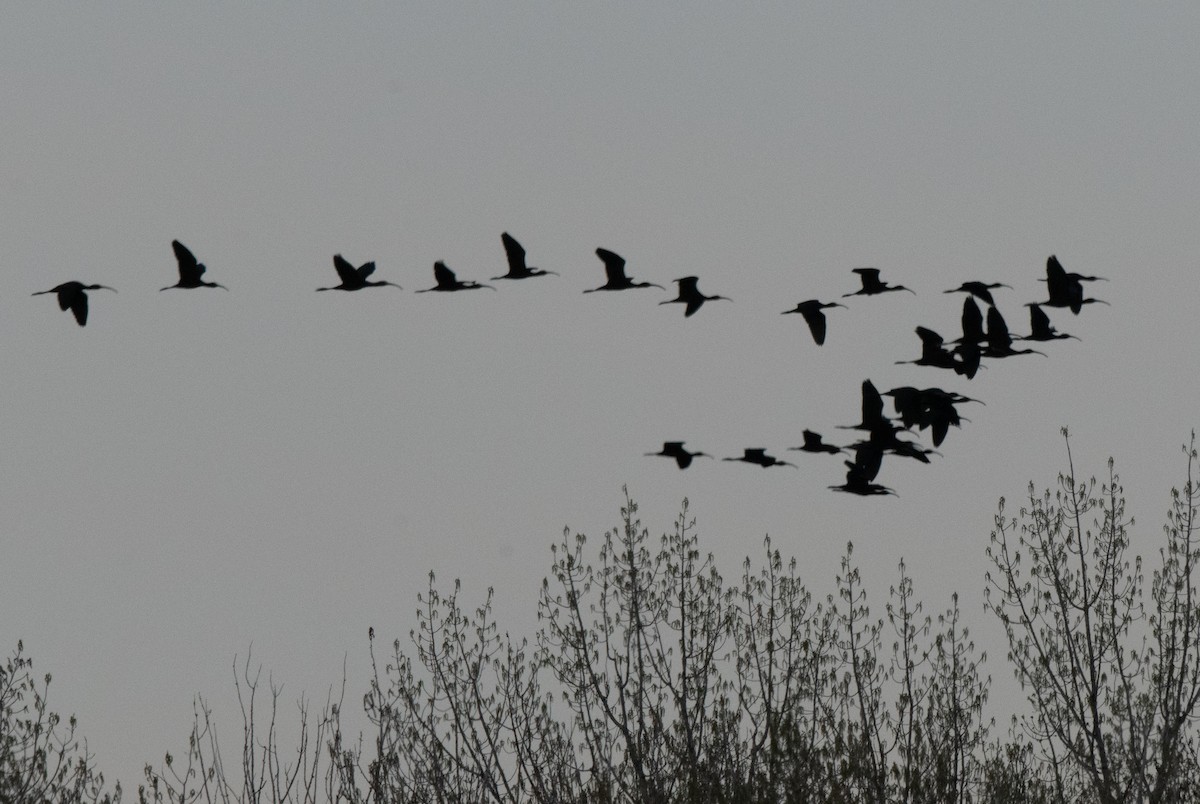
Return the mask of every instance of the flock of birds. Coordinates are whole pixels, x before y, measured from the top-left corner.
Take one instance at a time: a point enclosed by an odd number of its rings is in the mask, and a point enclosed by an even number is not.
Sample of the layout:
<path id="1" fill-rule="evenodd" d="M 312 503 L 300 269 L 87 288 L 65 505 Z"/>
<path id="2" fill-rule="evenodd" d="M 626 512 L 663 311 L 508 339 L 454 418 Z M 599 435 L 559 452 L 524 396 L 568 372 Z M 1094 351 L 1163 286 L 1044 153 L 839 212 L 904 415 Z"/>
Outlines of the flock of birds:
<path id="1" fill-rule="evenodd" d="M 804 444 L 788 450 L 829 454 L 847 454 L 845 482 L 828 488 L 862 496 L 895 494 L 894 490 L 876 482 L 885 455 L 908 457 L 928 464 L 952 426 L 959 427 L 964 420 L 956 406 L 978 400 L 939 388 L 899 387 L 880 393 L 869 379 L 862 383 L 862 421 L 839 428 L 860 431 L 866 435 L 846 446 L 827 443 L 819 432 L 803 430 Z M 1013 348 L 1016 341 L 1045 342 L 1075 337 L 1055 330 L 1044 308 L 1063 308 L 1077 315 L 1086 304 L 1108 303 L 1085 295 L 1084 283 L 1105 279 L 1066 271 L 1053 254 L 1046 263 L 1047 300 L 1026 303 L 1030 310 L 1030 334 L 1013 337 L 990 292 L 1010 285 L 969 281 L 944 293 L 964 293 L 960 337 L 949 342 L 934 330 L 919 325 L 915 330 L 922 344 L 919 358 L 900 362 L 944 369 L 971 380 L 984 360 L 1045 353 L 1029 348 Z M 31 295 L 56 294 L 60 310 L 70 311 L 80 326 L 86 325 L 89 311 L 88 290 L 116 290 L 110 286 L 70 281 Z M 401 287 L 397 283 L 370 279 L 376 268 L 374 261 L 356 267 L 339 254 L 332 258 L 340 283 L 315 290 L 357 291 L 372 287 Z M 634 281 L 626 272 L 624 258 L 606 248 L 595 249 L 605 268 L 606 282 L 583 293 L 664 287 L 655 283 Z M 161 289 L 229 288 L 204 279 L 206 268 L 185 245 L 177 240 L 171 242 L 178 265 L 179 282 Z M 508 272 L 490 281 L 515 280 L 558 274 L 527 265 L 525 248 L 507 232 L 500 235 L 507 255 Z M 782 313 L 802 315 L 817 346 L 824 345 L 827 333 L 826 311 L 846 305 L 811 298 Z M 658 304 L 683 304 L 685 318 L 694 315 L 707 302 L 730 298 L 700 292 L 696 275 L 677 278 L 677 297 Z M 882 281 L 879 268 L 852 268 L 862 287 L 842 297 L 871 296 L 900 291 L 916 293 L 909 288 Z M 448 292 L 496 288 L 473 280 L 461 280 L 440 260 L 433 265 L 435 285 L 415 292 Z M 681 470 L 689 467 L 695 458 L 715 456 L 686 449 L 684 441 L 667 441 L 660 451 L 645 454 L 672 458 Z M 741 456 L 722 458 L 767 468 L 796 465 L 772 456 L 764 448 L 746 448 Z M 915 429 L 931 431 L 932 449 L 900 436 Z M 883 395 L 891 397 L 896 417 L 885 415 Z M 987 306 L 986 318 L 976 300 Z"/>

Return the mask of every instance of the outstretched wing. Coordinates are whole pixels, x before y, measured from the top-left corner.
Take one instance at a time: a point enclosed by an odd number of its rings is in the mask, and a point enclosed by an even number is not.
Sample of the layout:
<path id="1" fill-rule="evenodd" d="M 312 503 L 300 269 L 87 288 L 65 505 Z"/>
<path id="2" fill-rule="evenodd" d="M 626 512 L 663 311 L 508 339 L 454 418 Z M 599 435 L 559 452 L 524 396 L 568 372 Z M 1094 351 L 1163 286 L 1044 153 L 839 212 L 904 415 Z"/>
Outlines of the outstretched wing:
<path id="1" fill-rule="evenodd" d="M 374 261 L 369 261 L 360 266 L 357 271 L 359 277 L 364 280 L 374 273 L 376 266 Z"/>
<path id="2" fill-rule="evenodd" d="M 78 291 L 72 293 L 59 295 L 60 306 L 64 309 L 70 309 L 79 325 L 82 326 L 86 325 L 88 314 L 88 299 L 86 293 L 82 291 Z"/>
<path id="3" fill-rule="evenodd" d="M 626 280 L 625 269 L 625 259 L 619 255 L 604 248 L 596 248 L 596 254 L 604 262 L 607 277 L 610 283 L 619 283 Z"/>
<path id="4" fill-rule="evenodd" d="M 336 270 L 343 284 L 350 285 L 357 284 L 360 279 L 358 270 L 350 263 L 339 254 L 334 254 L 333 261 Z"/>
<path id="5" fill-rule="evenodd" d="M 510 274 L 522 274 L 527 273 L 526 256 L 526 251 L 517 240 L 504 231 L 501 236 L 506 253 Z"/>
<path id="6" fill-rule="evenodd" d="M 178 264 L 181 282 L 197 281 L 204 274 L 206 267 L 198 262 L 193 253 L 178 240 L 173 240 L 172 245 Z"/>
<path id="7" fill-rule="evenodd" d="M 452 287 L 456 285 L 457 281 L 455 273 L 442 262 L 439 261 L 434 263 L 434 274 L 436 283 L 438 287 Z"/>
<path id="8" fill-rule="evenodd" d="M 827 324 L 825 314 L 819 309 L 811 309 L 802 314 L 809 327 L 814 340 L 817 345 L 823 345 L 826 339 Z"/>

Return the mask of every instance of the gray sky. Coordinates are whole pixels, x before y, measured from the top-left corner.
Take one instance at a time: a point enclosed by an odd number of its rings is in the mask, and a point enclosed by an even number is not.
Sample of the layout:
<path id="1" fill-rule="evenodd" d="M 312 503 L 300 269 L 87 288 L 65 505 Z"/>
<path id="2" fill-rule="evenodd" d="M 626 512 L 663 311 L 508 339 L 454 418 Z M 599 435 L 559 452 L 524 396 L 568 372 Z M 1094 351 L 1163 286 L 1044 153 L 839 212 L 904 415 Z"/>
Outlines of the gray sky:
<path id="1" fill-rule="evenodd" d="M 118 4 L 11 6 L 0 29 L 0 341 L 0 394 L 7 424 L 0 454 L 0 650 L 23 638 L 39 669 L 55 673 L 52 706 L 77 715 L 101 766 L 136 789 L 142 763 L 185 748 L 195 692 L 215 703 L 228 748 L 238 736 L 229 664 L 249 647 L 286 691 L 322 699 L 347 660 L 349 700 L 365 691 L 368 625 L 386 641 L 407 635 L 428 571 L 463 580 L 468 604 L 494 584 L 502 628 L 532 636 L 537 590 L 564 525 L 597 539 L 616 522 L 626 483 L 653 534 L 668 529 L 684 495 L 730 582 L 768 533 L 820 595 L 830 591 L 845 542 L 852 538 L 879 615 L 902 555 L 931 614 L 957 589 L 996 680 L 1008 682 L 999 629 L 980 607 L 985 548 L 998 498 L 1050 483 L 1066 459 L 1058 427 L 1069 424 L 1081 475 L 1115 457 L 1139 521 L 1137 548 L 1153 555 L 1169 487 L 1182 479 L 1179 447 L 1195 424 L 1200 175 L 1200 8 L 1106 4 L 797 4 L 586 7 L 573 4 L 312 6 Z M 870 377 L 878 387 L 942 385 L 982 399 L 931 466 L 889 458 L 880 476 L 900 497 L 864 500 L 825 489 L 844 480 L 840 459 L 784 452 L 807 426 L 827 434 L 859 420 L 860 383 Z M 1048 356 L 995 361 L 970 383 L 935 369 L 893 365 L 918 355 L 918 323 L 955 338 L 962 297 L 940 292 L 970 278 L 1011 284 L 996 297 L 1014 333 L 1028 330 L 1024 302 L 1044 299 L 1044 260 L 1054 252 L 1068 270 L 1110 277 L 1087 290 L 1113 304 L 1051 317 L 1082 340 L 1047 344 Z M 696 273 L 705 292 L 733 296 L 688 318 L 658 290 L 581 295 L 604 280 L 597 245 L 623 254 L 634 277 L 659 283 Z M 504 273 L 503 230 L 523 241 L 532 264 L 561 273 L 477 293 L 420 295 L 438 258 L 469 280 Z M 849 269 L 866 264 L 918 292 L 852 300 L 830 314 L 828 344 L 817 349 L 799 317 L 779 314 L 804 298 L 831 299 L 858 287 Z M 800 463 L 796 471 L 706 461 L 685 472 L 643 455 L 670 439 L 725 457 L 757 445 Z M 378 263 L 377 276 L 405 286 L 350 294 L 312 292 L 333 282 L 332 254 Z M 84 330 L 38 291 L 71 279 L 114 285 L 119 294 L 95 293 Z M 183 240 L 230 291 L 176 291 L 171 239 Z"/>

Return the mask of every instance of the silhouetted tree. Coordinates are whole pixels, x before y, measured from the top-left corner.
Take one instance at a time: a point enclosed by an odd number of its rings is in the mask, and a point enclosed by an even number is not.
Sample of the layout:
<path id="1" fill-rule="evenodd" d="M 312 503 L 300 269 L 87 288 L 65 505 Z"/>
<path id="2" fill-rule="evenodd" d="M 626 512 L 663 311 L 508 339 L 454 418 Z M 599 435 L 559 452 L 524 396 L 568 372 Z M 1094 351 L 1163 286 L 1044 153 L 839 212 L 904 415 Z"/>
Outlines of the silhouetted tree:
<path id="1" fill-rule="evenodd" d="M 24 654 L 23 642 L 18 641 L 17 648 L 0 667 L 0 802 L 62 804 L 82 804 L 86 802 L 117 804 L 122 797 L 119 783 L 112 792 L 106 791 L 103 775 L 97 770 L 84 742 L 76 735 L 77 723 L 73 715 L 64 722 L 58 714 L 49 709 L 48 698 L 51 675 L 46 673 L 39 684 L 32 671 L 32 660 Z"/>
<path id="2" fill-rule="evenodd" d="M 1194 523 L 1200 500 L 1191 477 L 1197 457 L 1193 438 L 1187 454 L 1187 478 L 1182 490 L 1173 490 L 1160 569 L 1153 574 L 1149 618 L 1144 605 L 1145 582 L 1140 555 L 1130 558 L 1128 529 L 1135 523 L 1126 515 L 1123 490 L 1110 458 L 1106 482 L 1078 481 L 1067 440 L 1068 473 L 1059 476 L 1059 490 L 1037 495 L 1031 482 L 1028 503 L 1014 519 L 1006 516 L 1002 497 L 989 552 L 997 572 L 988 574 L 988 607 L 999 616 L 1008 636 L 1014 672 L 1027 691 L 1035 714 L 1023 722 L 1052 773 L 1057 801 L 1074 801 L 1082 797 L 1104 802 L 1193 800 L 1189 784 L 1196 774 L 1194 737 L 1183 728 L 1196 717 L 1200 694 L 1200 603 L 1193 574 L 1200 552 Z"/>

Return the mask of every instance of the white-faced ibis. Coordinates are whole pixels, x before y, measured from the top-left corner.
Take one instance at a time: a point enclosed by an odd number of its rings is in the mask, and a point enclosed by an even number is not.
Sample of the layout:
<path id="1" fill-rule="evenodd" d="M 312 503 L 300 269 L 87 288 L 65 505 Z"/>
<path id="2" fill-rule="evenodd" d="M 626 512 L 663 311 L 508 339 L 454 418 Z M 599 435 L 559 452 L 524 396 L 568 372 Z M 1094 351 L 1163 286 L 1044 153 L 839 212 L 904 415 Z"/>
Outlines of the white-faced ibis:
<path id="1" fill-rule="evenodd" d="M 659 302 L 659 304 L 682 303 L 686 305 L 685 312 L 685 317 L 691 317 L 706 301 L 719 300 L 732 300 L 727 297 L 718 295 L 706 296 L 698 290 L 698 277 L 688 276 L 674 280 L 678 285 L 678 295 L 675 299 Z"/>
<path id="2" fill-rule="evenodd" d="M 1031 349 L 1023 349 L 1017 350 L 1012 347 L 1012 341 L 1005 320 L 996 307 L 988 308 L 986 343 L 982 351 L 983 357 L 996 358 L 1009 357 L 1022 354 L 1036 354 L 1046 356 L 1043 352 Z"/>
<path id="3" fill-rule="evenodd" d="M 919 358 L 906 361 L 894 361 L 898 364 L 912 364 L 952 370 L 969 379 L 973 378 L 980 366 L 980 350 L 977 343 L 965 341 L 952 351 L 946 349 L 941 335 L 935 331 L 918 325 L 915 330 L 922 343 L 922 352 Z"/>
<path id="4" fill-rule="evenodd" d="M 86 326 L 88 315 L 88 299 L 86 291 L 98 289 L 106 289 L 116 292 L 114 288 L 98 284 L 86 285 L 77 281 L 70 281 L 59 285 L 49 290 L 32 293 L 33 296 L 53 293 L 57 294 L 58 303 L 62 311 L 70 310 L 80 326 Z"/>
<path id="5" fill-rule="evenodd" d="M 202 277 L 206 271 L 206 266 L 198 261 L 192 252 L 178 240 L 172 240 L 172 246 L 178 263 L 179 283 L 161 289 L 183 288 L 187 289 L 203 287 L 229 289 L 217 283 L 204 281 Z"/>
<path id="6" fill-rule="evenodd" d="M 882 451 L 868 443 L 857 446 L 854 460 L 844 462 L 847 469 L 846 482 L 840 485 L 829 486 L 830 489 L 863 496 L 871 496 L 895 494 L 894 490 L 873 482 L 882 464 Z"/>
<path id="7" fill-rule="evenodd" d="M 1030 309 L 1031 329 L 1031 334 L 1022 340 L 1045 341 L 1064 339 L 1079 339 L 1075 336 L 1058 332 L 1052 325 L 1048 316 L 1037 303 L 1026 303 Z"/>
<path id="8" fill-rule="evenodd" d="M 932 427 L 932 439 L 934 447 L 941 446 L 950 425 L 961 427 L 961 421 L 969 421 L 960 415 L 954 405 L 966 402 L 980 402 L 955 392 L 948 392 L 938 388 L 930 388 L 920 389 L 906 386 L 891 389 L 884 394 L 892 397 L 896 411 L 903 425 L 907 428 L 917 427 L 922 430 Z"/>
<path id="9" fill-rule="evenodd" d="M 871 267 L 853 268 L 853 272 L 859 275 L 862 286 L 859 290 L 852 293 L 843 294 L 843 297 L 862 295 L 877 295 L 885 292 L 902 291 L 907 291 L 915 295 L 915 291 L 901 285 L 890 285 L 880 280 L 880 269 Z"/>
<path id="10" fill-rule="evenodd" d="M 968 281 L 963 283 L 957 288 L 944 291 L 944 293 L 949 293 L 964 292 L 974 296 L 984 301 L 989 305 L 994 305 L 994 301 L 990 292 L 992 289 L 1005 288 L 1011 289 L 1011 287 L 1002 283 L 985 283 L 978 281 Z"/>
<path id="11" fill-rule="evenodd" d="M 596 254 L 604 262 L 607 280 L 605 284 L 596 288 L 586 290 L 582 292 L 587 293 L 598 291 L 612 291 L 636 288 L 654 287 L 664 289 L 661 285 L 647 282 L 634 282 L 625 274 L 625 260 L 620 255 L 603 248 L 596 248 Z"/>
<path id="12" fill-rule="evenodd" d="M 795 450 L 813 453 L 819 453 L 836 454 L 845 452 L 844 448 L 823 442 L 822 435 L 806 428 L 803 432 L 804 445 L 787 449 L 791 450 Z"/>
<path id="13" fill-rule="evenodd" d="M 702 452 L 690 452 L 684 448 L 684 442 L 664 442 L 662 450 L 655 453 L 646 453 L 647 456 L 657 456 L 668 457 L 674 459 L 681 470 L 688 468 L 695 457 L 714 457 Z"/>
<path id="14" fill-rule="evenodd" d="M 1094 303 L 1108 304 L 1106 301 L 1084 297 L 1082 281 L 1107 281 L 1104 277 L 1087 276 L 1076 273 L 1067 273 L 1053 254 L 1047 259 L 1046 279 L 1050 299 L 1040 304 L 1051 307 L 1065 307 L 1071 309 L 1072 313 L 1078 314 L 1084 305 Z"/>
<path id="15" fill-rule="evenodd" d="M 508 272 L 504 275 L 492 278 L 493 281 L 501 279 L 520 279 L 548 275 L 558 275 L 553 271 L 544 270 L 534 267 L 528 267 L 526 263 L 526 251 L 518 241 L 505 231 L 501 237 L 506 253 L 508 265 Z"/>
<path id="16" fill-rule="evenodd" d="M 760 466 L 766 468 L 777 466 L 790 466 L 796 469 L 795 464 L 780 460 L 767 454 L 765 448 L 745 448 L 743 456 L 722 458 L 726 461 L 740 461 Z"/>
<path id="17" fill-rule="evenodd" d="M 830 308 L 837 307 L 845 308 L 845 306 L 838 303 L 824 303 L 816 299 L 810 299 L 797 304 L 795 309 L 784 311 L 783 314 L 798 313 L 802 315 L 808 325 L 813 338 L 817 345 L 823 345 L 826 339 L 826 317 L 823 311 Z"/>
<path id="18" fill-rule="evenodd" d="M 356 268 L 339 254 L 334 254 L 333 259 L 334 266 L 341 280 L 339 285 L 329 287 L 317 288 L 317 291 L 339 290 L 348 291 L 356 291 L 368 287 L 391 286 L 401 288 L 398 284 L 382 280 L 376 281 L 368 281 L 368 277 L 374 273 L 376 267 L 373 261 L 367 262 Z"/>
<path id="19" fill-rule="evenodd" d="M 458 280 L 454 272 L 441 261 L 436 261 L 433 270 L 436 283 L 434 287 L 414 291 L 418 293 L 435 291 L 442 292 L 449 292 L 485 288 L 495 290 L 492 286 L 469 280 Z"/>

